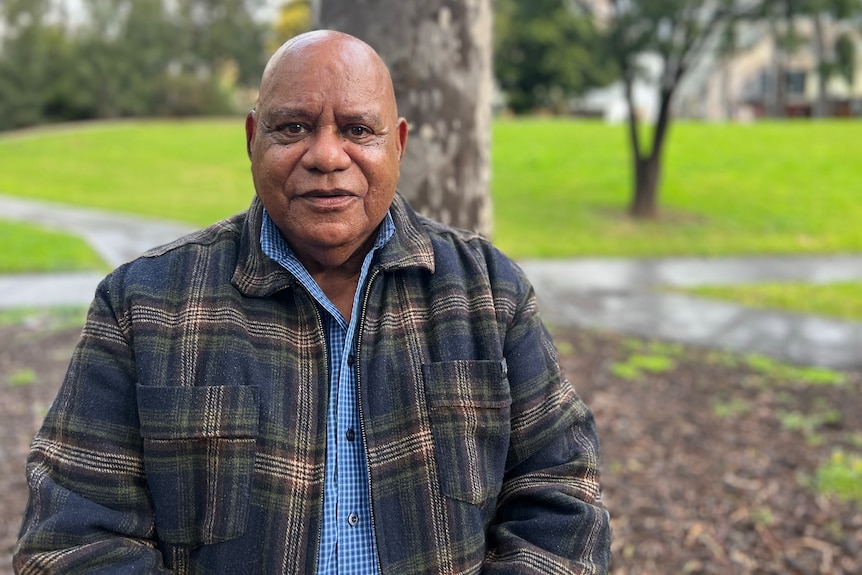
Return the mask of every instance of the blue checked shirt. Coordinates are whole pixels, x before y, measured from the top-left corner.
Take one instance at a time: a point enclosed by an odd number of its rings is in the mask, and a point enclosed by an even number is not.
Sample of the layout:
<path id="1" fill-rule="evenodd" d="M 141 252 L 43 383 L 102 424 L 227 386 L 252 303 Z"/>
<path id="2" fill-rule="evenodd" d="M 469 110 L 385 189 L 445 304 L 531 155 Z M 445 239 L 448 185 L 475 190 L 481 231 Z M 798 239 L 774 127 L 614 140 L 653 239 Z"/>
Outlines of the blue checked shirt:
<path id="1" fill-rule="evenodd" d="M 366 459 L 359 418 L 355 361 L 356 332 L 359 318 L 360 298 L 366 284 L 370 265 L 376 250 L 386 244 L 396 230 L 389 212 L 382 223 L 376 242 L 364 260 L 353 304 L 351 319 L 349 324 L 296 257 L 274 223 L 264 210 L 261 232 L 262 251 L 283 266 L 297 278 L 315 299 L 321 309 L 330 367 L 330 397 L 328 409 L 323 521 L 319 552 L 318 575 L 369 575 L 379 573 L 371 515 L 370 492 Z"/>

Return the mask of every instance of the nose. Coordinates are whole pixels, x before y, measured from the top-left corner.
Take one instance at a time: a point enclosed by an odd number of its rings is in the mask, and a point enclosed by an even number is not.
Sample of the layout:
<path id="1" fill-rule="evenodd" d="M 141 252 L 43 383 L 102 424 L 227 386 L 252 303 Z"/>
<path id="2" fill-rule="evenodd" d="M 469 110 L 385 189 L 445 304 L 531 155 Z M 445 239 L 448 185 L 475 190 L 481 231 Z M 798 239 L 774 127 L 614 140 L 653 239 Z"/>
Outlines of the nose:
<path id="1" fill-rule="evenodd" d="M 302 157 L 302 166 L 308 170 L 314 170 L 326 173 L 348 169 L 351 159 L 344 147 L 348 143 L 337 130 L 319 128 L 307 139 L 308 147 Z"/>

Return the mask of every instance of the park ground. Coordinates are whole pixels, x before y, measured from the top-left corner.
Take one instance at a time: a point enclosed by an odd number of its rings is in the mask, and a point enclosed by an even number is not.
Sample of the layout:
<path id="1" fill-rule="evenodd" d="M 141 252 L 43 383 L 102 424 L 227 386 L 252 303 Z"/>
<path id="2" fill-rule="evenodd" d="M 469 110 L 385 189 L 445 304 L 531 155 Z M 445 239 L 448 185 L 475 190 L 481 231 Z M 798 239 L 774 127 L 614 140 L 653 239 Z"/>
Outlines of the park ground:
<path id="1" fill-rule="evenodd" d="M 553 330 L 563 366 L 579 392 L 594 411 L 602 442 L 604 496 L 614 526 L 614 574 L 811 574 L 846 575 L 862 573 L 862 505 L 838 499 L 816 486 L 817 469 L 840 458 L 841 450 L 856 452 L 862 442 L 862 372 L 809 372 L 726 354 L 567 328 Z M 0 471 L 0 575 L 11 574 L 10 555 L 26 500 L 23 468 L 29 442 L 55 395 L 81 327 L 38 318 L 0 327 Z"/>

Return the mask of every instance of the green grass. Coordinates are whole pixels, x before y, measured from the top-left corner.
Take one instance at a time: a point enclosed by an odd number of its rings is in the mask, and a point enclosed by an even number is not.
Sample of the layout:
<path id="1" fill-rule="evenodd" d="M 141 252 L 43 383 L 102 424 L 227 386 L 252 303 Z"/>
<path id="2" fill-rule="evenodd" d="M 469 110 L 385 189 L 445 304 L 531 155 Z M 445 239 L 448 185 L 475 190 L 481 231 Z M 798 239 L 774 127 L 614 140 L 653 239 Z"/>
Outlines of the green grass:
<path id="1" fill-rule="evenodd" d="M 732 301 L 753 307 L 820 315 L 848 320 L 862 321 L 862 283 L 856 282 L 837 283 L 820 285 L 793 283 L 752 284 L 735 286 L 706 286 L 684 290 L 699 296 Z"/>
<path id="2" fill-rule="evenodd" d="M 630 193 L 630 162 L 624 127 L 589 121 L 558 119 L 505 119 L 494 123 L 492 192 L 495 209 L 495 243 L 514 257 L 713 255 L 781 253 L 862 252 L 862 201 L 862 165 L 857 158 L 858 122 L 800 122 L 717 125 L 676 122 L 670 130 L 660 202 L 661 217 L 651 222 L 634 222 L 625 215 Z M 246 208 L 253 193 L 241 118 L 193 120 L 101 123 L 0 135 L 0 193 L 163 217 L 204 225 Z"/>
<path id="3" fill-rule="evenodd" d="M 61 306 L 50 308 L 24 308 L 0 309 L 0 327 L 21 326 L 36 326 L 49 331 L 56 331 L 83 326 L 88 310 L 87 306 Z"/>
<path id="4" fill-rule="evenodd" d="M 496 219 L 495 242 L 514 257 L 710 255 L 769 253 L 813 253 L 862 251 L 862 201 L 862 164 L 858 160 L 859 122 L 764 122 L 751 125 L 715 125 L 676 122 L 670 130 L 660 202 L 663 214 L 656 222 L 636 223 L 624 216 L 630 196 L 630 162 L 624 127 L 595 122 L 531 119 L 499 121 L 494 126 L 492 187 Z"/>
<path id="5" fill-rule="evenodd" d="M 47 230 L 27 224 L 0 220 L 0 269 L 5 273 L 17 273 L 107 269 L 105 264 L 86 242 L 79 237 L 51 230 Z"/>
<path id="6" fill-rule="evenodd" d="M 79 129 L 44 130 L 20 135 L 13 133 L 0 138 L 0 192 L 14 195 L 180 220 L 205 225 L 247 208 L 253 194 L 245 143 L 244 125 L 241 118 L 180 121 L 125 122 L 85 124 Z"/>
<path id="7" fill-rule="evenodd" d="M 862 201 L 862 162 L 858 162 L 858 122 L 800 122 L 717 125 L 676 122 L 670 130 L 660 202 L 663 215 L 655 222 L 637 223 L 624 216 L 630 194 L 630 162 L 624 127 L 595 122 L 553 119 L 505 119 L 494 123 L 492 158 L 492 192 L 495 209 L 495 242 L 513 257 L 703 255 L 862 251 Z M 241 118 L 211 120 L 128 122 L 83 125 L 80 129 L 47 130 L 25 135 L 11 134 L 0 138 L 0 192 L 176 219 L 204 225 L 245 208 L 253 195 Z"/>

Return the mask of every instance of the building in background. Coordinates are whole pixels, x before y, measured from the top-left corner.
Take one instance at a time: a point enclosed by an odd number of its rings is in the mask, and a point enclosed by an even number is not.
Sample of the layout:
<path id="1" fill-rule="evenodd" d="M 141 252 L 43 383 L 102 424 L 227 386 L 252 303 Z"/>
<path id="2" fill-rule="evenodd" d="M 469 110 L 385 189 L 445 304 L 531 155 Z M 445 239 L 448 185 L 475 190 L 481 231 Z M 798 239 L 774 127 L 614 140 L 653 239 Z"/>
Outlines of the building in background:
<path id="1" fill-rule="evenodd" d="M 789 52 L 778 48 L 767 23 L 741 24 L 738 29 L 737 46 L 733 53 L 722 59 L 716 47 L 701 60 L 697 69 L 692 71 L 681 86 L 675 104 L 675 116 L 714 121 L 746 121 L 767 117 L 814 117 L 819 95 L 819 67 L 813 23 L 809 20 L 800 19 L 797 23 L 800 42 L 796 50 Z M 835 117 L 862 116 L 862 36 L 858 22 L 826 22 L 823 31 L 825 43 L 829 52 L 840 34 L 847 34 L 855 44 L 856 61 L 854 79 L 852 85 L 838 72 L 831 74 L 825 85 L 826 115 Z"/>

